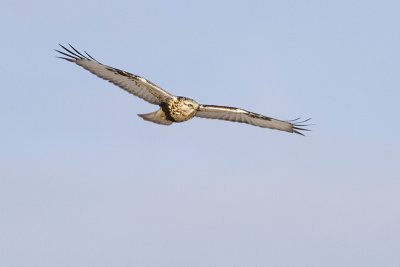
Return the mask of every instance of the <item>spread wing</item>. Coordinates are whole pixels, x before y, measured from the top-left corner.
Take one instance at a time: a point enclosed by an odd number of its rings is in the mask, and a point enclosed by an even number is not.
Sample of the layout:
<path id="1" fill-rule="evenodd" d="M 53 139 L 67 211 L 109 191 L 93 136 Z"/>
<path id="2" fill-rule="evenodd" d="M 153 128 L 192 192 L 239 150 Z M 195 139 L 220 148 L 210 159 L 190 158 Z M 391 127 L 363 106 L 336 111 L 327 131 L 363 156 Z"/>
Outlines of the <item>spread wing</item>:
<path id="1" fill-rule="evenodd" d="M 111 67 L 101 64 L 87 53 L 83 54 L 70 45 L 70 49 L 69 49 L 60 44 L 64 51 L 56 50 L 56 51 L 63 55 L 61 58 L 74 63 L 84 68 L 97 76 L 110 82 L 116 85 L 130 93 L 143 99 L 152 104 L 156 104 L 158 105 L 165 101 L 173 98 L 174 96 L 153 83 L 139 76 Z"/>
<path id="2" fill-rule="evenodd" d="M 303 123 L 309 120 L 297 122 L 297 120 L 291 121 L 285 121 L 279 120 L 261 115 L 256 113 L 250 112 L 239 108 L 222 106 L 208 105 L 200 105 L 200 106 L 195 116 L 203 118 L 216 119 L 231 121 L 236 122 L 245 123 L 265 128 L 275 129 L 303 135 L 305 135 L 299 131 L 308 131 L 308 129 L 300 128 L 306 126 Z"/>

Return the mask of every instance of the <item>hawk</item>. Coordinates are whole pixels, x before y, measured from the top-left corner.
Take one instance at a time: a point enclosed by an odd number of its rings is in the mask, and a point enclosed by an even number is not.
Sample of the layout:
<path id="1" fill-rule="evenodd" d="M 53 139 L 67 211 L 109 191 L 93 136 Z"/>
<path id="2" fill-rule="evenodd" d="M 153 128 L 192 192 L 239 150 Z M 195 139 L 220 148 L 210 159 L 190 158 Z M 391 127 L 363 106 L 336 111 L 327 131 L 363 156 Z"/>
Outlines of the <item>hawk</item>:
<path id="1" fill-rule="evenodd" d="M 284 131 L 303 135 L 302 131 L 308 131 L 308 129 L 302 128 L 309 119 L 299 122 L 299 119 L 291 121 L 285 121 L 276 119 L 235 107 L 200 104 L 194 100 L 189 98 L 179 96 L 175 96 L 148 80 L 134 74 L 102 64 L 95 59 L 84 50 L 84 55 L 69 44 L 69 48 L 59 44 L 63 51 L 55 50 L 62 55 L 59 57 L 82 67 L 99 77 L 108 81 L 118 86 L 128 92 L 150 103 L 160 107 L 157 111 L 145 114 L 137 114 L 144 120 L 163 125 L 170 125 L 175 122 L 183 122 L 191 119 L 195 117 L 230 121 L 235 122 L 245 123 L 256 126 Z"/>

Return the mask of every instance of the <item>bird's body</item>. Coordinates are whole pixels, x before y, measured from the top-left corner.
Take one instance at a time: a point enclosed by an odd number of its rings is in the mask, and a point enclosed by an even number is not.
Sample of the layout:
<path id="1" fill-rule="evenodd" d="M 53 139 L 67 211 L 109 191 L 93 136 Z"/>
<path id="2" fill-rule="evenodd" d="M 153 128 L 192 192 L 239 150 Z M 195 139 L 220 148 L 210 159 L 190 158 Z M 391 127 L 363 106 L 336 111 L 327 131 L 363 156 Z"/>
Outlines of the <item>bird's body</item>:
<path id="1" fill-rule="evenodd" d="M 152 104 L 159 105 L 160 108 L 154 112 L 146 114 L 139 114 L 139 116 L 145 120 L 164 125 L 168 125 L 186 121 L 196 117 L 225 120 L 250 124 L 261 127 L 275 129 L 304 135 L 299 131 L 308 129 L 301 128 L 305 124 L 279 120 L 268 117 L 238 108 L 225 106 L 207 105 L 200 104 L 192 99 L 173 95 L 151 82 L 139 76 L 111 67 L 101 64 L 87 53 L 84 55 L 71 46 L 71 50 L 61 45 L 64 51 L 55 50 L 67 57 L 59 57 L 69 61 L 75 63 L 91 72 L 101 78 L 106 80 L 143 99 Z"/>
<path id="2" fill-rule="evenodd" d="M 184 97 L 177 97 L 167 101 L 166 103 L 161 106 L 166 113 L 168 118 L 174 122 L 183 122 L 191 119 L 195 116 L 198 109 L 200 105 L 195 101 L 192 99 Z"/>
<path id="3" fill-rule="evenodd" d="M 191 99 L 183 97 L 175 97 L 160 104 L 160 109 L 154 112 L 146 114 L 138 114 L 145 120 L 160 124 L 166 125 L 170 125 L 174 122 L 178 123 L 179 122 L 183 122 L 192 119 L 196 114 L 199 107 L 199 104 L 195 101 Z"/>

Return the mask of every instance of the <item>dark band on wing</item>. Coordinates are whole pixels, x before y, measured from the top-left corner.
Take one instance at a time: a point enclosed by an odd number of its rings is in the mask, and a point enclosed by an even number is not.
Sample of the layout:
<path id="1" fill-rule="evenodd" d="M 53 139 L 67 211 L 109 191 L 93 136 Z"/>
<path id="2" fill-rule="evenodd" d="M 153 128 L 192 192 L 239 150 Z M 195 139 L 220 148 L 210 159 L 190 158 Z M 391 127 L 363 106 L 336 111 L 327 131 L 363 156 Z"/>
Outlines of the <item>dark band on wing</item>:
<path id="1" fill-rule="evenodd" d="M 116 68 L 106 66 L 105 68 L 110 71 L 116 74 L 127 77 L 132 78 L 130 77 L 138 78 L 139 76 L 133 74 Z"/>
<path id="2" fill-rule="evenodd" d="M 149 83 L 147 84 L 153 85 L 153 86 L 158 88 L 158 86 L 152 82 L 140 76 L 124 71 L 116 68 L 105 66 L 106 69 L 116 74 L 130 78 L 138 79 L 142 82 Z"/>

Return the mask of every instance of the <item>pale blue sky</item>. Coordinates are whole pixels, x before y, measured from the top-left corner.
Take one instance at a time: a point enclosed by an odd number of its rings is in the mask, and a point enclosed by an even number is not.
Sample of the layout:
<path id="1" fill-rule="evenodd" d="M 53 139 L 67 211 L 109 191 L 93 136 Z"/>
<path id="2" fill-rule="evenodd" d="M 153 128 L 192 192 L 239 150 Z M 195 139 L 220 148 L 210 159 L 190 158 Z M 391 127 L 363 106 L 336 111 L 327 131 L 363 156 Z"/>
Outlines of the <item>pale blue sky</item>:
<path id="1" fill-rule="evenodd" d="M 396 1 L 120 1 L 6 1 L 0 4 L 1 45 L 2 49 L 0 97 L 0 266 L 322 266 L 400 266 L 400 127 L 398 123 L 400 91 L 400 4 Z M 201 119 L 165 127 L 143 121 L 136 114 L 154 111 L 156 107 L 130 95 L 74 65 L 56 58 L 57 43 L 68 43 L 87 51 L 103 63 L 135 73 L 147 78 L 175 94 L 191 97 L 202 103 L 233 105 L 281 119 L 312 116 L 313 130 L 306 137 L 239 124 Z"/>

